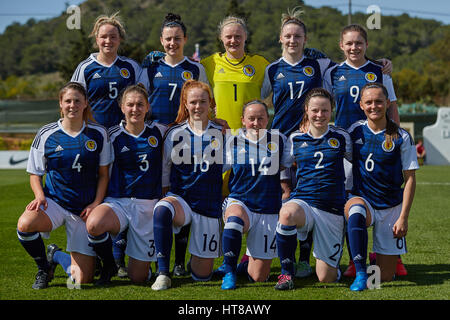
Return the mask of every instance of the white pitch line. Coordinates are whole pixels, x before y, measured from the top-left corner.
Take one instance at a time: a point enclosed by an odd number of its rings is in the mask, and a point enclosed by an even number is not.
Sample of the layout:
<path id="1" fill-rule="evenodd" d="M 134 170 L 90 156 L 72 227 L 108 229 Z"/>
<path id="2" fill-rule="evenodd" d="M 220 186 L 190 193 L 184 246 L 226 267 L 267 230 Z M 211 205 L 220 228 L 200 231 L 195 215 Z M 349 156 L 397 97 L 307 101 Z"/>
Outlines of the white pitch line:
<path id="1" fill-rule="evenodd" d="M 450 182 L 418 182 L 415 184 L 424 185 L 439 185 L 450 186 Z"/>

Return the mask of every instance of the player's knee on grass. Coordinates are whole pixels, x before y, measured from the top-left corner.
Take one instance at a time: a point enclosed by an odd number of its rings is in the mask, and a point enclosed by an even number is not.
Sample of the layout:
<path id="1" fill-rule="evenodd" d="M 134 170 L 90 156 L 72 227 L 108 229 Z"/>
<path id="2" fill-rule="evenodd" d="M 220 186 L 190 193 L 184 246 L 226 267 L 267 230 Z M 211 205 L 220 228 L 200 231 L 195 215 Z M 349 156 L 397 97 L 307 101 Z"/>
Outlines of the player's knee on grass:
<path id="1" fill-rule="evenodd" d="M 377 264 L 380 268 L 381 272 L 380 278 L 381 282 L 389 282 L 393 280 L 394 278 L 395 273 L 397 264 L 398 255 L 384 255 L 377 253 Z"/>
<path id="2" fill-rule="evenodd" d="M 211 278 L 213 269 L 214 261 L 214 259 L 210 258 L 201 258 L 194 255 L 192 255 L 191 258 L 191 273 L 193 277 L 194 280 L 199 281 L 207 281 Z"/>
<path id="3" fill-rule="evenodd" d="M 150 262 L 136 260 L 130 257 L 129 259 L 128 270 L 128 276 L 131 282 L 136 283 L 143 283 L 147 281 L 149 276 L 150 264 Z"/>
<path id="4" fill-rule="evenodd" d="M 270 275 L 270 268 L 268 273 L 266 270 L 253 270 L 249 269 L 248 273 L 251 278 L 254 282 L 263 282 L 267 281 Z"/>
<path id="5" fill-rule="evenodd" d="M 71 279 L 77 283 L 83 284 L 88 283 L 92 283 L 94 278 L 95 268 L 95 256 L 89 256 L 75 252 L 71 252 L 71 265 L 70 267 Z"/>

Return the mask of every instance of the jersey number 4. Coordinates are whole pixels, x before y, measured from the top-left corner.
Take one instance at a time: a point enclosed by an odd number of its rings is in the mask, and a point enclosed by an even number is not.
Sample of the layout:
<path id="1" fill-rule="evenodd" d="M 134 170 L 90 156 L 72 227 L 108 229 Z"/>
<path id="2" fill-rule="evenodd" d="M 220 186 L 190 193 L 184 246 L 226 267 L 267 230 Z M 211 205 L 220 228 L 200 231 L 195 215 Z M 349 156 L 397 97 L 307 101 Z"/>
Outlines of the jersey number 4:
<path id="1" fill-rule="evenodd" d="M 74 160 L 72 165 L 72 169 L 74 169 L 78 171 L 76 172 L 81 172 L 82 166 L 79 161 L 80 154 L 77 154 Z"/>

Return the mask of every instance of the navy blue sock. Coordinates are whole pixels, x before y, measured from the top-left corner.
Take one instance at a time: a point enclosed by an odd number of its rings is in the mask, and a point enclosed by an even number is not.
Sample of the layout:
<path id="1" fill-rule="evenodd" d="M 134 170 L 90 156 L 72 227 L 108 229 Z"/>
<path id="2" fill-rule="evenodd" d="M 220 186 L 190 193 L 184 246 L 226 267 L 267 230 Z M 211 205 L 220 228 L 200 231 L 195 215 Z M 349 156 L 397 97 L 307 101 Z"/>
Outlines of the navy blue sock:
<path id="1" fill-rule="evenodd" d="M 349 216 L 347 228 L 348 228 L 348 237 L 351 256 L 355 266 L 356 272 L 366 272 L 367 244 L 368 246 L 368 234 L 366 224 L 366 210 L 364 206 L 358 204 L 356 205 L 352 205 L 349 210 Z"/>
<path id="2" fill-rule="evenodd" d="M 242 234 L 244 226 L 244 222 L 241 218 L 234 216 L 229 216 L 227 220 L 223 230 L 222 241 L 224 256 L 224 263 L 226 266 L 227 272 L 231 271 L 236 272 L 237 264 L 241 248 L 242 242 Z"/>
<path id="3" fill-rule="evenodd" d="M 278 223 L 276 230 L 276 240 L 277 248 L 281 266 L 281 274 L 294 275 L 295 271 L 294 265 L 295 259 L 295 254 L 297 243 L 297 233 L 296 226 L 286 226 Z"/>
<path id="4" fill-rule="evenodd" d="M 71 272 L 70 268 L 71 264 L 71 256 L 67 253 L 59 250 L 53 253 L 53 261 L 61 265 L 63 269 L 69 277 L 70 275 L 71 277 Z"/>
<path id="5" fill-rule="evenodd" d="M 301 240 L 299 240 L 300 249 L 298 262 L 305 262 L 309 264 L 310 262 L 310 258 L 313 240 L 312 237 L 312 232 L 311 230 L 308 234 L 307 239 L 303 241 Z"/>
<path id="6" fill-rule="evenodd" d="M 174 212 L 172 205 L 167 202 L 163 202 L 163 205 L 158 205 L 154 210 L 153 216 L 154 236 L 157 257 L 158 265 L 159 272 L 169 274 L 170 266 L 170 257 L 173 240 L 173 234 L 172 227 L 173 219 L 172 212 Z"/>
<path id="7" fill-rule="evenodd" d="M 17 229 L 17 233 L 19 241 L 30 256 L 33 258 L 37 265 L 39 270 L 43 270 L 47 272 L 49 269 L 49 265 L 46 256 L 46 252 L 44 243 L 41 237 L 39 232 L 22 232 Z"/>
<path id="8" fill-rule="evenodd" d="M 118 233 L 115 238 L 114 238 L 112 243 L 113 245 L 113 255 L 115 260 L 123 261 L 125 254 L 127 235 L 127 229 L 122 232 Z"/>
<path id="9" fill-rule="evenodd" d="M 243 275 L 251 278 L 249 274 L 248 273 L 248 267 L 249 261 L 247 260 L 248 261 L 240 262 L 238 265 L 236 269 L 236 274 L 239 275 Z"/>
<path id="10" fill-rule="evenodd" d="M 185 263 L 186 250 L 187 248 L 190 230 L 190 224 L 187 225 L 182 227 L 179 233 L 175 235 L 175 247 L 174 245 L 175 253 L 175 265 L 184 265 Z"/>
<path id="11" fill-rule="evenodd" d="M 109 266 L 115 263 L 114 258 L 112 252 L 112 240 L 110 234 L 106 232 L 98 236 L 93 236 L 88 233 L 89 246 L 91 246 L 99 258 L 101 259 L 105 266 Z"/>

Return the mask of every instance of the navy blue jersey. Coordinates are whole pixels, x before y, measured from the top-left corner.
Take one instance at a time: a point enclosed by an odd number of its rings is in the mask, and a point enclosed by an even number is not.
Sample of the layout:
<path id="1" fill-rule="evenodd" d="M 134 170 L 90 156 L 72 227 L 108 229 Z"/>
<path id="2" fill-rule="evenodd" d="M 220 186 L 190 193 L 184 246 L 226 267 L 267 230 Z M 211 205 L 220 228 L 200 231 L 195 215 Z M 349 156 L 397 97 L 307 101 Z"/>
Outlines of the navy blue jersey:
<path id="1" fill-rule="evenodd" d="M 93 202 L 96 196 L 99 166 L 107 166 L 111 161 L 111 148 L 109 139 L 105 128 L 97 124 L 91 123 L 84 125 L 82 129 L 77 135 L 73 136 L 64 131 L 60 120 L 40 128 L 31 147 L 27 168 L 27 172 L 41 176 L 46 175 L 44 189 L 45 196 L 50 198 L 67 210 L 76 215 L 80 214 L 85 207 Z"/>
<path id="2" fill-rule="evenodd" d="M 79 64 L 72 77 L 71 81 L 78 82 L 82 84 L 87 90 L 89 103 L 92 109 L 94 119 L 99 123 L 108 128 L 118 124 L 123 118 L 123 114 L 118 104 L 117 98 L 123 89 L 130 85 L 136 84 L 141 71 L 140 66 L 133 60 L 119 55 L 114 62 L 108 66 L 102 64 L 96 58 L 98 54 L 94 53 L 85 60 Z"/>
<path id="3" fill-rule="evenodd" d="M 185 81 L 192 79 L 208 83 L 204 67 L 199 63 L 190 60 L 185 57 L 181 62 L 173 66 L 166 63 L 164 59 L 160 59 L 158 62 L 154 63 L 148 68 L 144 69 L 138 81 L 145 86 L 149 93 L 149 101 L 151 108 L 151 120 L 165 124 L 169 124 L 175 121 L 179 109 L 181 89 Z"/>
<path id="4" fill-rule="evenodd" d="M 391 77 L 382 73 L 382 67 L 368 60 L 365 64 L 358 68 L 353 67 L 345 62 L 334 66 L 327 70 L 324 77 L 324 88 L 334 95 L 336 103 L 336 110 L 335 125 L 347 129 L 356 121 L 366 119 L 364 112 L 360 107 L 360 92 L 363 86 L 368 83 L 377 82 L 382 83 L 388 90 L 390 101 L 395 101 L 396 98 Z"/>
<path id="5" fill-rule="evenodd" d="M 264 135 L 257 141 L 252 141 L 245 136 L 245 131 L 241 130 L 237 136 L 231 136 L 226 143 L 227 163 L 231 164 L 231 171 L 229 179 L 229 188 L 230 192 L 229 197 L 242 201 L 247 206 L 249 210 L 255 213 L 270 214 L 278 214 L 281 207 L 281 199 L 280 170 L 281 166 L 286 166 L 283 156 L 286 143 L 286 137 L 278 132 L 266 131 Z"/>
<path id="6" fill-rule="evenodd" d="M 345 185 L 344 158 L 351 162 L 352 146 L 349 135 L 345 130 L 329 125 L 327 132 L 319 138 L 312 137 L 309 133 L 302 133 L 298 131 L 292 133 L 288 140 L 288 151 L 291 158 L 291 163 L 295 161 L 297 164 L 297 170 L 296 174 L 297 184 L 294 190 L 291 194 L 291 198 L 295 198 L 303 200 L 312 206 L 333 214 L 343 215 L 343 211 L 346 200 Z"/>
<path id="7" fill-rule="evenodd" d="M 224 160 L 224 150 L 223 136 L 221 132 L 221 127 L 210 121 L 206 131 L 201 135 L 195 134 L 190 127 L 187 121 L 186 121 L 169 129 L 164 141 L 164 164 L 167 169 L 163 174 L 163 187 L 170 185 L 170 192 L 180 196 L 186 201 L 194 212 L 205 216 L 217 218 L 221 216 L 222 188 L 222 175 Z"/>
<path id="8" fill-rule="evenodd" d="M 110 169 L 110 178 L 107 195 L 111 197 L 120 198 L 160 199 L 162 195 L 162 160 L 163 138 L 166 127 L 162 125 L 151 122 L 147 122 L 143 131 L 137 136 L 132 135 L 125 130 L 125 123 L 123 120 L 120 124 L 109 129 L 109 133 L 113 150 L 113 163 Z"/>
<path id="9" fill-rule="evenodd" d="M 295 64 L 291 64 L 282 58 L 272 63 L 266 67 L 264 80 L 260 95 L 264 99 L 269 96 L 272 91 L 273 93 L 272 101 L 274 108 L 274 117 L 271 126 L 272 129 L 277 129 L 287 137 L 294 131 L 298 129 L 303 115 L 303 104 L 307 93 L 313 88 L 322 87 L 323 79 L 323 74 L 332 62 L 328 59 L 310 59 L 304 57 Z"/>
<path id="10" fill-rule="evenodd" d="M 403 170 L 415 170 L 419 168 L 414 141 L 406 130 L 399 128 L 398 133 L 399 138 L 390 143 L 386 142 L 385 134 L 385 130 L 375 133 L 368 127 L 367 120 L 357 122 L 349 128 L 349 133 L 351 137 L 353 145 L 353 185 L 352 194 L 360 196 L 367 200 L 376 209 L 384 209 L 396 206 L 403 202 L 403 192 L 402 185 L 404 181 L 403 174 Z"/>

